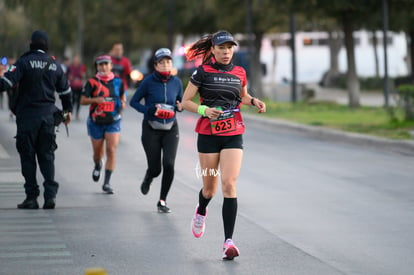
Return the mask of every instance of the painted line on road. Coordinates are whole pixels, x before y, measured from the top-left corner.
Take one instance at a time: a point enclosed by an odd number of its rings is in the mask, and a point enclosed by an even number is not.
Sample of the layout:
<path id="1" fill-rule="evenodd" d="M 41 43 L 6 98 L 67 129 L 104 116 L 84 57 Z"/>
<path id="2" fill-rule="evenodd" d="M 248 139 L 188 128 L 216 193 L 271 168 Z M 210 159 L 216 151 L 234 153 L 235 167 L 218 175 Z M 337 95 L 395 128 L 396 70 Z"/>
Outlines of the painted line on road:
<path id="1" fill-rule="evenodd" d="M 56 235 L 59 233 L 55 231 L 45 230 L 46 231 L 30 232 L 7 232 L 7 235 L 12 236 L 31 236 L 36 235 L 34 236 L 44 235 L 48 236 L 49 235 Z"/>
<path id="2" fill-rule="evenodd" d="M 70 257 L 71 255 L 72 254 L 68 251 L 54 251 L 40 252 L 34 251 L 36 252 L 19 252 L 1 253 L 0 251 L 0 258 L 13 258 L 40 257 L 59 257 L 66 256 Z"/>
<path id="3" fill-rule="evenodd" d="M 14 219 L 2 218 L 1 220 L 1 224 L 12 224 L 22 226 L 22 225 L 39 224 L 51 224 L 53 223 L 52 220 L 48 219 L 38 219 L 34 220 L 26 219 Z"/>
<path id="4" fill-rule="evenodd" d="M 4 223 L 0 224 L 0 232 L 18 232 L 21 230 L 42 230 L 46 229 L 48 230 L 52 229 L 52 230 L 56 228 L 54 224 L 25 224 L 23 227 L 20 223 L 19 225 L 13 224 L 2 224 Z"/>
<path id="5" fill-rule="evenodd" d="M 8 212 L 0 212 L 0 219 L 18 220 L 31 219 L 37 220 L 40 219 L 50 219 L 50 218 L 46 211 L 25 210 L 22 209 L 16 212 L 14 211 Z"/>
<path id="6" fill-rule="evenodd" d="M 2 194 L 3 196 L 7 194 L 24 194 L 24 191 L 23 190 L 13 189 L 3 189 L 0 187 L 1 196 Z"/>
<path id="7" fill-rule="evenodd" d="M 66 244 L 62 243 L 52 243 L 48 244 L 40 243 L 41 244 L 17 245 L 3 246 L 0 248 L 0 252 L 5 253 L 5 251 L 13 250 L 15 251 L 20 250 L 39 249 L 65 249 L 67 248 Z"/>
<path id="8" fill-rule="evenodd" d="M 10 157 L 10 156 L 6 151 L 2 145 L 0 143 L 0 159 L 9 159 Z"/>
<path id="9" fill-rule="evenodd" d="M 60 237 L 56 235 L 52 236 L 35 236 L 35 238 L 32 237 L 34 236 L 10 236 L 8 232 L 7 234 L 0 234 L 0 246 L 4 245 L 5 243 L 12 242 L 12 243 L 23 242 L 27 243 L 34 242 L 61 242 L 62 240 Z"/>
<path id="10" fill-rule="evenodd" d="M 24 179 L 20 171 L 6 171 L 2 170 L 1 173 L 0 183 L 23 183 L 24 181 Z"/>
<path id="11" fill-rule="evenodd" d="M 8 211 L 0 212 L 0 261 L 6 261 L 9 266 L 17 266 L 23 261 L 26 265 L 28 261 L 33 261 L 37 264 L 59 265 L 66 264 L 73 264 L 72 254 L 65 243 L 59 236 L 60 235 L 55 224 L 49 215 L 40 211 L 32 211 L 34 210 L 22 211 Z"/>
<path id="12" fill-rule="evenodd" d="M 53 267 L 70 264 L 69 265 L 75 264 L 74 263 L 74 261 L 70 258 L 26 258 L 24 257 L 20 258 L 8 258 L 6 263 L 2 263 L 2 267 L 6 268 L 6 267 L 9 269 L 13 268 L 9 266 L 14 266 L 14 267 L 18 264 L 23 264 L 21 265 L 28 266 L 39 267 L 44 268 L 44 266 Z M 26 274 L 28 273 L 23 273 Z"/>
<path id="13" fill-rule="evenodd" d="M 0 187 L 3 188 L 18 188 L 22 189 L 23 188 L 22 183 L 18 182 L 14 182 L 16 181 L 12 182 L 0 182 Z"/>

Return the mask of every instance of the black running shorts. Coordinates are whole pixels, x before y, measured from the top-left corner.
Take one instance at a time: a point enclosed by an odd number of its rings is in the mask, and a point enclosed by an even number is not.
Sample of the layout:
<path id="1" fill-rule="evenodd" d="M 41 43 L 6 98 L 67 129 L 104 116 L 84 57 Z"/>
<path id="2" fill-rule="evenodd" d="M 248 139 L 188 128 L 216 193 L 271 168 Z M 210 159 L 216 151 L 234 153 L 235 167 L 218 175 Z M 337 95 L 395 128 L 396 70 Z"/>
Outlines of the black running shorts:
<path id="1" fill-rule="evenodd" d="M 243 139 L 242 135 L 226 136 L 222 136 L 208 135 L 198 134 L 197 147 L 199 153 L 219 153 L 223 149 L 243 149 Z"/>

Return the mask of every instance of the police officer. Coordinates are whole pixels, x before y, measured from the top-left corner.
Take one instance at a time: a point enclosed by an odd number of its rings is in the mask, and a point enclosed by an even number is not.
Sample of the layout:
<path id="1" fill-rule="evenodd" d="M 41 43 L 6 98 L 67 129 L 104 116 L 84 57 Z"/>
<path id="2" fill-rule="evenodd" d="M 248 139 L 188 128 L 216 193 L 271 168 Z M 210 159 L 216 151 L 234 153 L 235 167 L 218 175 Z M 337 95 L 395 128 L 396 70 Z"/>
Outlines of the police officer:
<path id="1" fill-rule="evenodd" d="M 17 86 L 18 93 L 15 111 L 17 128 L 16 147 L 19 153 L 21 162 L 21 171 L 25 181 L 26 200 L 16 206 L 21 209 L 39 209 L 37 198 L 40 193 L 36 178 L 36 158 L 44 179 L 44 209 L 54 209 L 56 196 L 59 184 L 55 181 L 54 152 L 57 148 L 55 129 L 55 118 L 59 110 L 55 105 L 55 90 L 58 94 L 62 103 L 63 111 L 67 113 L 64 123 L 69 124 L 71 120 L 72 103 L 71 98 L 71 89 L 59 63 L 47 54 L 48 48 L 48 33 L 38 30 L 32 33 L 29 52 L 24 53 L 0 80 L 0 91 L 13 88 Z"/>

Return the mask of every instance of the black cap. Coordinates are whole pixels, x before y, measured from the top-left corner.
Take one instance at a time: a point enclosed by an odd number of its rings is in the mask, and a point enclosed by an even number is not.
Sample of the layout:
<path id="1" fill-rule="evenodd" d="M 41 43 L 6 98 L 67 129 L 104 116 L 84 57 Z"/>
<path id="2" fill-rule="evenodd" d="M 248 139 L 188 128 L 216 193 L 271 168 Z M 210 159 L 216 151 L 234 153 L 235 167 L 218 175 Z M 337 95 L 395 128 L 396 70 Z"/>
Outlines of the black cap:
<path id="1" fill-rule="evenodd" d="M 161 59 L 166 58 L 172 59 L 172 55 L 171 50 L 170 50 L 167 48 L 161 48 L 157 50 L 154 55 L 154 62 L 157 63 L 161 60 Z"/>
<path id="2" fill-rule="evenodd" d="M 231 33 L 230 33 L 226 31 L 220 31 L 213 35 L 212 40 L 212 44 L 215 45 L 220 45 L 224 43 L 229 42 L 236 46 L 237 46 L 237 44 L 234 39 Z"/>
<path id="3" fill-rule="evenodd" d="M 48 35 L 45 31 L 39 30 L 37 30 L 32 33 L 31 40 L 32 44 L 39 44 L 43 45 L 48 46 Z"/>

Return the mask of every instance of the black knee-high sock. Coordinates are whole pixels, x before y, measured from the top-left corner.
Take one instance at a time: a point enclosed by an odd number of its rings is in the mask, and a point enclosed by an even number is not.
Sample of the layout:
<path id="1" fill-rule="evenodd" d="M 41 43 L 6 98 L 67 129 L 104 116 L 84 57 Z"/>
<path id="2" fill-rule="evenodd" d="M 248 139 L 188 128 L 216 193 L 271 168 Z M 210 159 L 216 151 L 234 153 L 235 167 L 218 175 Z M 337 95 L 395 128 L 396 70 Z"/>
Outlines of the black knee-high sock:
<path id="1" fill-rule="evenodd" d="M 100 160 L 97 162 L 95 162 L 95 170 L 101 170 L 102 166 L 102 164 Z"/>
<path id="2" fill-rule="evenodd" d="M 109 184 L 112 172 L 112 170 L 105 169 L 105 173 L 104 184 Z"/>
<path id="3" fill-rule="evenodd" d="M 237 198 L 224 198 L 223 203 L 222 211 L 224 230 L 225 240 L 230 238 L 231 239 L 233 234 L 237 213 Z"/>
<path id="4" fill-rule="evenodd" d="M 202 188 L 199 193 L 199 201 L 198 214 L 202 215 L 206 215 L 206 208 L 209 203 L 211 199 L 212 198 L 204 198 L 204 196 L 202 194 Z"/>

